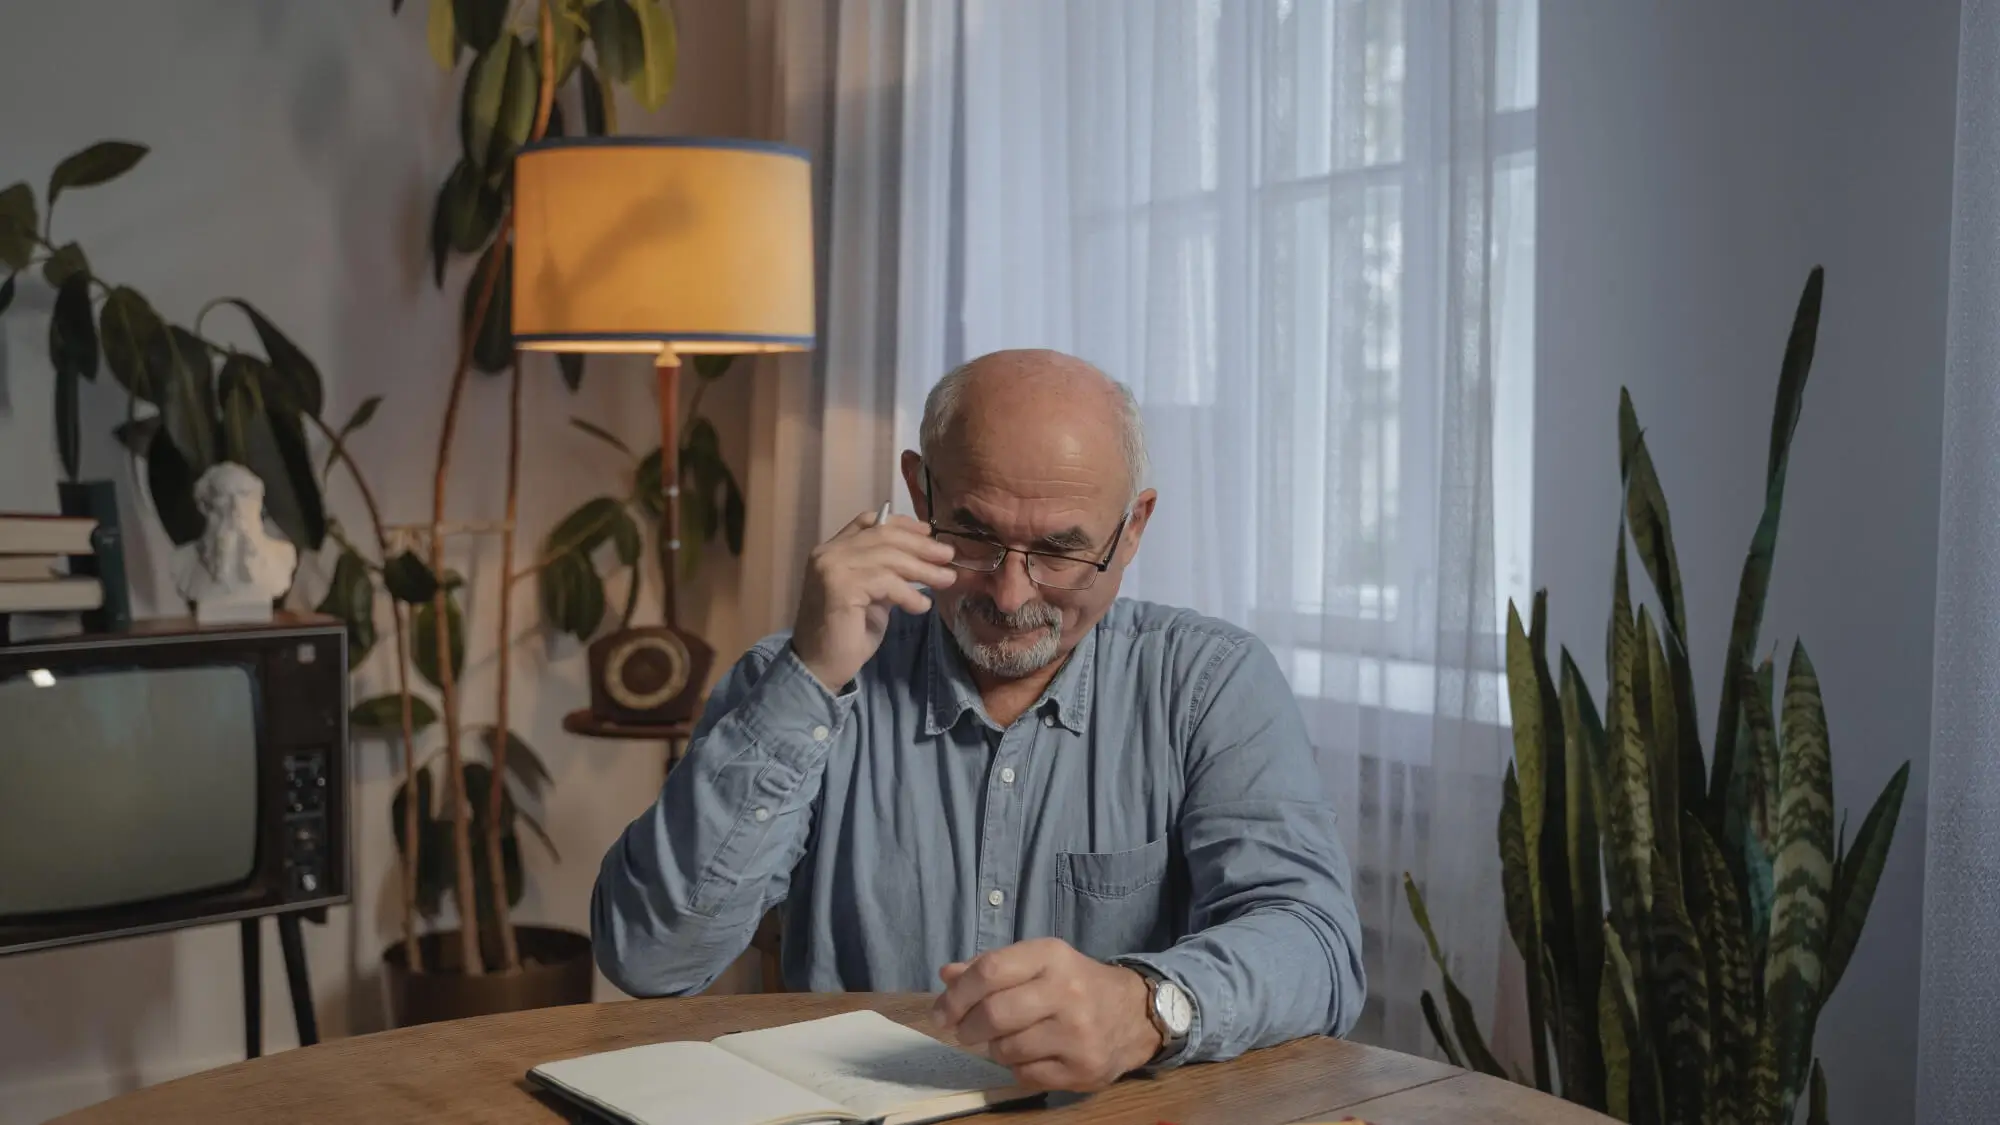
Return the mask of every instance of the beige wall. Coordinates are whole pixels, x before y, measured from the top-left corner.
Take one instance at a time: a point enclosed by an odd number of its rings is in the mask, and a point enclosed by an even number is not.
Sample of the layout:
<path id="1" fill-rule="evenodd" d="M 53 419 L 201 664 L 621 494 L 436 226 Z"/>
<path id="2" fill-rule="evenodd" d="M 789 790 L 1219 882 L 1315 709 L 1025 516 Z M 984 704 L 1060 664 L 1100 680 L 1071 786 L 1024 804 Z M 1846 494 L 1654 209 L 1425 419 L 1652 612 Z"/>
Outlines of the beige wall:
<path id="1" fill-rule="evenodd" d="M 384 0 L 308 4 L 287 0 L 137 4 L 108 0 L 70 0 L 10 10 L 0 28 L 9 62 L 0 72 L 0 182 L 42 182 L 57 159 L 95 139 L 117 137 L 149 143 L 155 151 L 126 181 L 63 199 L 58 232 L 82 240 L 100 274 L 136 285 L 170 318 L 189 318 L 212 296 L 242 295 L 256 302 L 320 363 L 335 419 L 372 393 L 387 395 L 383 411 L 354 444 L 392 521 L 423 520 L 451 356 L 459 273 L 442 295 L 424 279 L 423 250 L 432 190 L 456 156 L 456 81 L 441 75 L 425 54 L 422 0 L 395 18 Z M 236 926 L 224 926 L 0 960 L 0 1122 L 30 1121 L 131 1088 L 242 1057 Z M 529 638 L 515 650 L 516 721 L 556 776 L 544 821 L 563 856 L 559 865 L 529 845 L 529 891 L 518 917 L 583 929 L 597 858 L 659 784 L 660 746 L 578 740 L 560 732 L 560 714 L 585 702 L 582 659 L 574 642 Z M 531 545 L 556 517 L 593 494 L 621 488 L 616 459 L 564 423 L 571 413 L 592 419 L 642 447 L 656 442 L 650 375 L 643 365 L 596 362 L 581 394 L 570 396 L 545 360 L 528 366 L 523 519 Z M 357 901 L 305 933 L 323 1033 L 340 1036 L 383 1026 L 379 952 L 394 936 L 396 892 L 388 818 L 393 766 L 383 746 L 360 747 L 355 788 Z M 0 509 L 52 509 L 56 475 L 45 346 L 47 290 L 24 279 L 16 305 L 0 322 Z M 668 108 L 650 121 L 629 103 L 621 116 L 625 130 L 740 135 L 752 128 L 744 14 L 734 0 L 676 0 L 683 21 L 680 85 Z M 504 382 L 475 375 L 467 397 L 452 478 L 455 509 L 468 519 L 498 516 L 503 490 Z M 718 556 L 683 598 L 690 617 L 728 660 L 775 622 L 738 615 L 736 566 Z M 454 560 L 473 582 L 474 658 L 468 674 L 468 720 L 490 717 L 497 551 Z M 107 433 L 123 408 L 109 384 L 86 388 L 86 474 L 130 478 Z M 141 507 L 126 510 L 151 533 L 135 546 L 135 591 L 142 613 L 165 609 L 164 543 Z M 707 397 L 727 454 L 743 476 L 749 386 L 740 378 Z M 277 943 L 267 924 L 264 991 L 267 1050 L 294 1043 Z M 363 516 L 352 494 L 336 484 L 335 513 L 357 528 Z M 385 662 L 365 669 L 369 694 L 388 687 Z M 531 584 L 520 586 L 515 621 L 535 612 Z"/>

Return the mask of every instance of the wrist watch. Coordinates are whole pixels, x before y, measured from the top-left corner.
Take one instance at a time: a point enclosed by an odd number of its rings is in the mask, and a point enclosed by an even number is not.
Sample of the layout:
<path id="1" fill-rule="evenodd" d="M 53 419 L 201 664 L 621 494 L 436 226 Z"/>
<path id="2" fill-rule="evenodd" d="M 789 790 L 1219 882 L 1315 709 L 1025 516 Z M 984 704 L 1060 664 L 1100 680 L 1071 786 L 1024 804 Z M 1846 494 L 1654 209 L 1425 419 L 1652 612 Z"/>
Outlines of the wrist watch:
<path id="1" fill-rule="evenodd" d="M 1138 973 L 1148 986 L 1148 1017 L 1162 1038 L 1162 1047 L 1151 1062 L 1171 1056 L 1185 1044 L 1191 1030 L 1195 1005 L 1186 990 L 1143 963 L 1125 962 L 1125 966 Z"/>

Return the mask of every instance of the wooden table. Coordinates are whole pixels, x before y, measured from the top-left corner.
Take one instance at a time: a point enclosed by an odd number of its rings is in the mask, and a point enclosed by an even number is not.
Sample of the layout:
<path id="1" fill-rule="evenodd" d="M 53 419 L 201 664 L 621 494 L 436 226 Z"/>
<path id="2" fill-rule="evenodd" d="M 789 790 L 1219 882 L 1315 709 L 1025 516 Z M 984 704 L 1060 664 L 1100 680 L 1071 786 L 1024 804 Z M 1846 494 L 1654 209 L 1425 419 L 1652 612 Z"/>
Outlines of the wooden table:
<path id="1" fill-rule="evenodd" d="M 914 1026 L 925 1027 L 929 997 L 852 994 L 750 995 L 580 1005 L 407 1028 L 296 1049 L 149 1087 L 58 1119 L 58 1125 L 288 1123 L 392 1125 L 554 1125 L 569 1118 L 523 1079 L 528 1067 L 543 1061 L 668 1039 L 701 1039 L 871 1006 Z M 1154 1079 L 1130 1079 L 1105 1092 L 1061 1107 L 970 1118 L 1010 1125 L 1267 1125 L 1358 1117 L 1376 1125 L 1602 1125 L 1610 1119 L 1507 1082 L 1399 1053 L 1328 1039 L 1310 1039 L 1256 1052 L 1226 1064 L 1190 1065 Z"/>

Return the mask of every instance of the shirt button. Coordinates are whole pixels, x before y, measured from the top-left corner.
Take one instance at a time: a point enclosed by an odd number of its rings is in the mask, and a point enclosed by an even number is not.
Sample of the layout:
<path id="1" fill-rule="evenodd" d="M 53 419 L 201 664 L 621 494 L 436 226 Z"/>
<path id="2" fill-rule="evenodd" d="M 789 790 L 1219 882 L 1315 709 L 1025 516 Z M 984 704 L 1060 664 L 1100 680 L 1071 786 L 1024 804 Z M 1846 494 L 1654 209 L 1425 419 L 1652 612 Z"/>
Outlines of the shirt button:
<path id="1" fill-rule="evenodd" d="M 754 810 L 753 816 L 755 820 L 761 823 L 768 821 L 771 815 L 767 807 L 759 807 Z"/>
<path id="2" fill-rule="evenodd" d="M 1045 726 L 1052 728 L 1057 725 L 1057 720 L 1055 716 L 1051 714 L 1052 715 L 1046 715 L 1044 719 Z"/>
<path id="3" fill-rule="evenodd" d="M 987 899 L 989 904 L 995 907 L 1001 906 L 1006 897 L 1000 889 L 994 889 L 989 892 Z"/>
<path id="4" fill-rule="evenodd" d="M 829 729 L 823 725 L 817 725 L 812 729 L 811 736 L 816 741 L 825 741 L 829 735 Z"/>
<path id="5" fill-rule="evenodd" d="M 1012 784 L 1015 780 L 1016 775 L 1015 770 L 1011 767 L 1004 767 L 1000 772 L 1000 780 L 1005 784 Z"/>

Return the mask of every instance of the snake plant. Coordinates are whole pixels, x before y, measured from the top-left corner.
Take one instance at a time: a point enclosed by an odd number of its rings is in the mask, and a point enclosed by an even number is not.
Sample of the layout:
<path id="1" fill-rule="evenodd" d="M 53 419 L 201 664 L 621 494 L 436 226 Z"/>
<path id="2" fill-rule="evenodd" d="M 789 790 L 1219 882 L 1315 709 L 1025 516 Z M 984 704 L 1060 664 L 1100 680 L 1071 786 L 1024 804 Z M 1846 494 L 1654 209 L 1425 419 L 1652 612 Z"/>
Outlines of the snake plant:
<path id="1" fill-rule="evenodd" d="M 1815 267 L 1801 296 L 1781 367 L 1764 487 L 1764 507 L 1742 569 L 1723 671 L 1712 756 L 1701 745 L 1681 583 L 1665 498 L 1628 393 L 1620 394 L 1621 504 L 1607 641 L 1607 705 L 1600 713 L 1567 649 L 1550 662 L 1545 641 L 1546 590 L 1535 594 L 1527 628 L 1510 603 L 1506 658 L 1514 747 L 1497 828 L 1507 925 L 1526 967 L 1534 1086 L 1639 1125 L 1783 1125 L 1804 1098 L 1811 1123 L 1826 1122 L 1826 1083 L 1812 1047 L 1816 1022 L 1857 946 L 1891 844 L 1908 780 L 1908 762 L 1894 773 L 1848 844 L 1844 819 L 1836 835 L 1828 734 L 1818 678 L 1803 644 L 1793 644 L 1781 683 L 1771 658 L 1752 664 L 1773 567 L 1788 458 L 1817 335 L 1824 273 Z M 1429 991 L 1420 998 L 1430 1030 L 1452 1062 L 1506 1077 L 1475 1023 L 1470 1002 L 1449 975 L 1416 884 L 1405 874 L 1408 901 L 1441 972 L 1451 1030 Z M 1658 614 L 1634 605 L 1628 582 L 1628 540 L 1654 591 Z"/>

